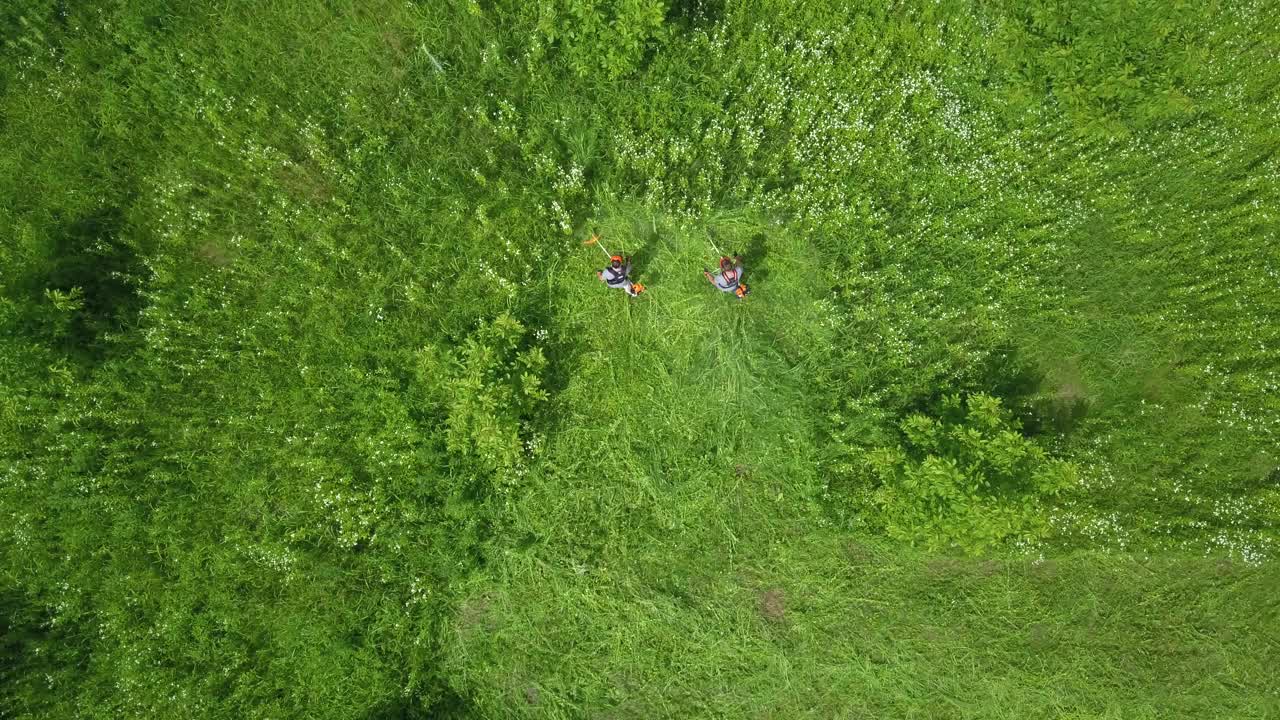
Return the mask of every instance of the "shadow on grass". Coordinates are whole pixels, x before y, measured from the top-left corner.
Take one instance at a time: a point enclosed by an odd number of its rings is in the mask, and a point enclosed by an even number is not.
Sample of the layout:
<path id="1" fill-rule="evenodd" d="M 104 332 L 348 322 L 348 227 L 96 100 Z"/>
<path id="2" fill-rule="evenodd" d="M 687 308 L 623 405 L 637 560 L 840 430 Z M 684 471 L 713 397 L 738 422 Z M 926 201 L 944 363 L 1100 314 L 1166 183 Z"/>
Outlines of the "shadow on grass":
<path id="1" fill-rule="evenodd" d="M 764 232 L 758 232 L 753 234 L 749 243 L 742 255 L 744 267 L 744 279 L 749 276 L 753 283 L 768 281 L 769 272 L 764 262 L 768 254 L 768 250 L 765 242 L 766 238 Z"/>
<path id="2" fill-rule="evenodd" d="M 1089 396 L 1081 381 L 1052 377 L 1012 345 L 1004 345 L 991 352 L 963 378 L 946 388 L 918 396 L 904 404 L 903 416 L 915 413 L 931 415 L 939 412 L 944 396 L 951 393 L 961 394 L 984 393 L 994 396 L 1020 421 L 1022 434 L 1029 437 L 1045 434 L 1068 434 L 1088 414 L 1091 406 Z"/>
<path id="3" fill-rule="evenodd" d="M 12 286 L 28 310 L 20 319 L 20 327 L 30 335 L 69 356 L 91 364 L 102 361 L 116 345 L 105 341 L 108 335 L 126 330 L 144 304 L 140 290 L 143 266 L 133 247 L 121 237 L 126 226 L 123 214 L 119 209 L 111 208 L 63 224 L 51 238 L 45 265 L 26 278 L 18 278 Z M 51 304 L 46 292 L 66 293 L 80 296 L 79 305 L 62 317 L 48 310 Z"/>
<path id="4" fill-rule="evenodd" d="M 653 261 L 656 257 L 661 232 L 655 223 L 637 223 L 635 229 L 637 237 L 641 238 L 643 244 L 632 254 L 633 266 L 633 278 L 647 285 L 655 284 L 660 282 L 662 275 Z"/>

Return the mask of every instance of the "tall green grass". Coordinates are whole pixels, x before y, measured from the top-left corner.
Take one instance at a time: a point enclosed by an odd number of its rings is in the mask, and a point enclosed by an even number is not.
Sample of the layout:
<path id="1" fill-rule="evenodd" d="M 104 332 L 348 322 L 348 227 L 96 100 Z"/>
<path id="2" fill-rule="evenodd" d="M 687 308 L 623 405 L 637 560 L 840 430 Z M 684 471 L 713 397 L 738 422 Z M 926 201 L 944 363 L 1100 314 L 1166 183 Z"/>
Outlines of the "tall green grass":
<path id="1" fill-rule="evenodd" d="M 25 0 L 0 7 L 0 525 L 1 715 L 8 717 L 1004 717 L 1267 717 L 1279 712 L 1269 671 L 1276 659 L 1277 423 L 1277 42 L 1264 6 L 1027 3 L 866 5 L 739 2 L 79 3 Z M 1022 533 L 978 559 L 889 543 L 871 453 L 910 445 L 904 420 L 939 414 L 947 395 L 993 394 L 1018 417 L 1024 441 L 1075 467 L 1079 481 L 1056 495 L 1006 496 L 1035 509 L 1048 532 Z M 593 229 L 634 260 L 647 294 L 630 299 L 594 279 L 604 256 L 580 243 Z M 705 284 L 717 248 L 744 254 L 752 296 L 740 303 Z"/>
<path id="2" fill-rule="evenodd" d="M 1269 717 L 1279 701 L 1267 687 L 1276 652 L 1274 634 L 1256 633 L 1262 623 L 1275 627 L 1275 608 L 1267 594 L 1276 577 L 1203 558 L 1142 559 L 1089 555 L 1054 560 L 977 560 L 933 556 L 816 533 L 808 517 L 786 510 L 765 493 L 709 483 L 700 492 L 724 520 L 669 534 L 646 534 L 640 547 L 607 542 L 596 559 L 568 568 L 548 560 L 560 552 L 520 552 L 506 559 L 503 582 L 472 587 L 450 632 L 449 675 L 473 695 L 477 715 L 535 717 L 984 717 Z"/>

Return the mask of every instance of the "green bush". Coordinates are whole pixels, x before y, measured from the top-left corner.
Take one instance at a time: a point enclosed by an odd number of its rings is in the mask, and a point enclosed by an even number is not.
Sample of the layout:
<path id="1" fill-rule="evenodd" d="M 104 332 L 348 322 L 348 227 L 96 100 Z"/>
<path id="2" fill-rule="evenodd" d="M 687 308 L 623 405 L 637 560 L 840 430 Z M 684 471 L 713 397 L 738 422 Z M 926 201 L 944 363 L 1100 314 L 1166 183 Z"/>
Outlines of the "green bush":
<path id="1" fill-rule="evenodd" d="M 1047 0 L 1018 4 L 1012 21 L 1002 29 L 1006 46 L 1022 51 L 998 56 L 1014 76 L 1021 76 L 1032 88 L 1045 89 L 1080 133 L 1104 139 L 1148 128 L 1152 124 L 1185 120 L 1197 112 L 1196 101 L 1187 93 L 1204 57 L 1197 46 L 1210 23 L 1196 14 L 1210 12 L 1198 6 L 1140 0 L 1132 3 L 1098 3 L 1085 6 L 1059 0 Z"/>
<path id="2" fill-rule="evenodd" d="M 510 315 L 504 313 L 485 325 L 447 355 L 449 362 L 448 379 L 443 385 L 447 404 L 446 446 L 454 456 L 474 465 L 481 474 L 494 477 L 497 487 L 510 487 L 524 472 L 525 449 L 522 444 L 521 425 L 548 396 L 541 383 L 547 362 L 541 348 L 535 346 L 523 348 L 526 332 L 524 325 Z"/>
<path id="3" fill-rule="evenodd" d="M 915 413 L 898 424 L 903 437 L 901 445 L 876 448 L 865 456 L 865 467 L 876 486 L 872 497 L 886 531 L 896 538 L 937 548 L 957 546 L 973 554 L 1012 539 L 1030 540 L 1042 536 L 1048 526 L 1040 501 L 1073 483 L 1075 468 L 1069 463 L 1051 458 L 1034 441 L 1019 433 L 1020 423 L 992 396 L 974 393 L 963 400 L 956 394 L 945 397 L 938 418 Z"/>
<path id="4" fill-rule="evenodd" d="M 664 21 L 667 4 L 661 0 L 552 0 L 538 5 L 538 34 L 548 47 L 556 44 L 566 63 L 579 77 L 598 76 L 614 79 L 634 72 L 639 66 L 647 49 L 664 38 Z"/>

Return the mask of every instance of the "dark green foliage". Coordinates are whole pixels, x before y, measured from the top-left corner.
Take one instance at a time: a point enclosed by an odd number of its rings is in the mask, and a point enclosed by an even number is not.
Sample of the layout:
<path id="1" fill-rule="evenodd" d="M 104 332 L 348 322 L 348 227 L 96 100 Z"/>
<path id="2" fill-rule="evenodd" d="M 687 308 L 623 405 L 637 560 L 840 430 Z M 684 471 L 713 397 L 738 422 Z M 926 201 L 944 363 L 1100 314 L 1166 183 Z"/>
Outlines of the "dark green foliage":
<path id="1" fill-rule="evenodd" d="M 537 42 L 531 50 L 539 55 L 543 44 L 556 55 L 558 61 L 581 77 L 598 77 L 613 79 L 633 73 L 639 66 L 646 52 L 662 42 L 669 32 L 662 22 L 667 12 L 666 0 L 556 0 L 536 3 L 537 21 Z"/>
<path id="2" fill-rule="evenodd" d="M 453 368 L 442 371 L 428 349 L 422 361 L 425 366 L 420 382 L 440 381 L 444 377 L 442 402 L 447 416 L 445 438 L 448 451 L 470 463 L 462 465 L 467 476 L 492 478 L 488 486 L 473 489 L 472 494 L 481 497 L 500 495 L 526 472 L 524 441 L 520 432 L 521 426 L 531 420 L 540 403 L 548 398 L 542 386 L 542 376 L 547 362 L 541 348 L 533 346 L 520 349 L 527 329 L 508 314 L 496 318 L 463 342 L 449 362 Z"/>
<path id="3" fill-rule="evenodd" d="M 108 209 L 79 219 L 56 228 L 48 256 L 36 262 L 47 270 L 21 280 L 21 284 L 11 290 L 20 306 L 31 310 L 27 317 L 19 319 L 16 330 L 75 356 L 101 357 L 105 353 L 109 334 L 122 332 L 132 326 L 142 305 L 140 287 L 145 281 L 144 271 L 135 251 L 121 235 L 123 222 L 117 209 Z"/>
<path id="4" fill-rule="evenodd" d="M 1214 3 L 1111 2 L 1080 5 L 1066 1 L 1029 3 L 1013 6 L 1010 20 L 1002 27 L 1003 40 L 1017 50 L 999 59 L 1034 92 L 1044 88 L 1080 132 L 1100 138 L 1152 130 L 1154 125 L 1189 120 L 1197 111 L 1194 86 L 1208 58 L 1205 46 L 1214 31 L 1220 29 Z"/>
<path id="5" fill-rule="evenodd" d="M 899 423 L 904 442 L 899 446 L 878 448 L 866 454 L 866 472 L 874 481 L 873 502 L 890 537 L 942 547 L 956 545 L 975 553 L 1001 544 L 1012 538 L 1030 540 L 1042 538 L 1047 529 L 1043 500 L 1074 484 L 1076 472 L 1069 464 L 1049 459 L 1044 450 L 1019 432 L 1020 428 L 996 398 L 987 395 L 953 396 L 944 397 L 938 418 L 916 413 Z"/>

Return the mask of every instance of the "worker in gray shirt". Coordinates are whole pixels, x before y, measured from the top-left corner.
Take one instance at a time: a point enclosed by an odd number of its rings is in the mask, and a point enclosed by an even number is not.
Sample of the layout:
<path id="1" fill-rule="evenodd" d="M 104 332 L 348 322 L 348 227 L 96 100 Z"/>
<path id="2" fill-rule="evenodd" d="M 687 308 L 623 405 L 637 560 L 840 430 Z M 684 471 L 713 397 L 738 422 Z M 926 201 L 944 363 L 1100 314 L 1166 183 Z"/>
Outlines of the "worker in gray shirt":
<path id="1" fill-rule="evenodd" d="M 600 280 L 604 282 L 609 288 L 620 288 L 627 292 L 633 298 L 643 292 L 644 287 L 638 283 L 633 283 L 628 276 L 632 268 L 631 258 L 614 255 L 610 257 L 610 265 L 596 273 Z"/>
<path id="2" fill-rule="evenodd" d="M 703 271 L 704 277 L 722 292 L 733 293 L 741 299 L 750 291 L 742 280 L 744 270 L 740 256 L 735 255 L 731 258 L 723 256 L 720 260 L 720 272 L 713 274 L 704 267 Z"/>

